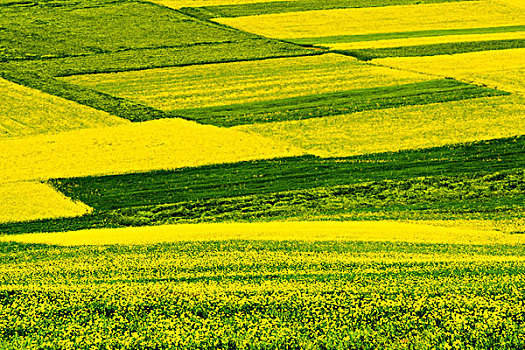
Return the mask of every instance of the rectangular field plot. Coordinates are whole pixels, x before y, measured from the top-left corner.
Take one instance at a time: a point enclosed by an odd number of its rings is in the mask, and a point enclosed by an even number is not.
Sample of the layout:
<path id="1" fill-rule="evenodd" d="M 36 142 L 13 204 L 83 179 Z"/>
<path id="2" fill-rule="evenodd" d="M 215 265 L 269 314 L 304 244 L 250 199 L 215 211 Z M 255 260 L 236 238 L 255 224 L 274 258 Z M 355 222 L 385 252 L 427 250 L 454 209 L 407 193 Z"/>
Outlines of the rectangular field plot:
<path id="1" fill-rule="evenodd" d="M 344 35 L 362 35 L 366 34 L 452 29 L 476 28 L 521 25 L 525 25 L 525 14 L 513 6 L 492 1 L 471 1 L 465 2 L 379 7 L 374 8 L 344 9 L 300 12 L 231 18 L 220 18 L 214 20 L 246 31 L 269 37 L 275 37 L 284 39 L 307 38 L 330 37 Z"/>
<path id="2" fill-rule="evenodd" d="M 84 204 L 72 201 L 61 193 L 56 191 L 49 185 L 37 182 L 15 182 L 13 183 L 0 183 L 0 223 L 15 221 L 25 221 L 61 217 L 79 216 L 91 212 L 91 208 Z"/>
<path id="3" fill-rule="evenodd" d="M 180 109 L 199 107 L 209 107 L 252 102 L 346 90 L 403 84 L 430 80 L 431 78 L 424 75 L 361 64 L 355 59 L 333 54 L 318 56 L 276 59 L 260 61 L 158 69 L 110 74 L 84 75 L 61 78 L 66 82 L 76 84 L 135 101 L 166 111 L 174 111 Z"/>
<path id="4" fill-rule="evenodd" d="M 22 136 L 41 133 L 57 132 L 75 129 L 110 126 L 130 123 L 127 120 L 115 117 L 107 113 L 35 90 L 0 79 L 0 138 L 7 137 Z"/>
<path id="5" fill-rule="evenodd" d="M 440 146 L 448 144 L 512 136 L 525 134 L 525 99 L 518 96 L 499 96 L 501 97 L 480 98 L 457 101 L 366 111 L 336 116 L 293 121 L 238 126 L 234 129 L 281 140 L 320 156 L 347 156 L 361 154 Z"/>
<path id="6" fill-rule="evenodd" d="M 472 82 L 498 88 L 503 90 L 525 94 L 525 66 L 524 61 L 525 53 L 525 49 L 504 50 L 487 52 L 478 52 L 427 57 L 407 57 L 378 59 L 373 61 L 380 64 L 402 69 L 408 69 L 451 77 L 465 81 Z"/>

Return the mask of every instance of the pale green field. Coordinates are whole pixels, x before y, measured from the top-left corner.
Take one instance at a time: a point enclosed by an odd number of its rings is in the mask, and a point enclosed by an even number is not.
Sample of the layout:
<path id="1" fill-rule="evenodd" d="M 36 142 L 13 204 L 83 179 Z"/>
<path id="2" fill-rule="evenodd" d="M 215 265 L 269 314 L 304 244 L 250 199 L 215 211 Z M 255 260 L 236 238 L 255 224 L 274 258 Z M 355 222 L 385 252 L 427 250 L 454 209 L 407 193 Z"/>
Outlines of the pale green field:
<path id="1" fill-rule="evenodd" d="M 375 66 L 359 62 L 354 58 L 333 54 L 318 56 L 272 59 L 263 61 L 241 62 L 185 67 L 155 69 L 140 71 L 103 74 L 74 76 L 63 78 L 67 82 L 81 85 L 110 94 L 140 102 L 162 110 L 173 110 L 187 108 L 215 106 L 258 101 L 266 101 L 274 99 L 354 89 L 394 85 L 424 81 L 433 79 L 426 75 Z"/>

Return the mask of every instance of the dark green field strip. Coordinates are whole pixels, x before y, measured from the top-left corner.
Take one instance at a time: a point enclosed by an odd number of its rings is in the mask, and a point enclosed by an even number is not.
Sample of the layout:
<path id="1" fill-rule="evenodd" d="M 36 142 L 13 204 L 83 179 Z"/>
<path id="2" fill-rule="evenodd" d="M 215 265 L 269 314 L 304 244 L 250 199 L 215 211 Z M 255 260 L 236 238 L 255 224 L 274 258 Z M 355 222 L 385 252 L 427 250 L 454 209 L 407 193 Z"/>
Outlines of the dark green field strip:
<path id="1" fill-rule="evenodd" d="M 202 19 L 209 19 L 221 17 L 234 17 L 260 15 L 301 11 L 324 10 L 350 8 L 380 7 L 382 6 L 405 5 L 437 3 L 459 1 L 464 0 L 297 0 L 293 1 L 277 1 L 230 5 L 207 6 L 192 8 L 184 8 L 180 11 Z"/>
<path id="2" fill-rule="evenodd" d="M 320 219 L 343 220 L 398 220 L 495 219 L 500 220 L 504 219 L 525 218 L 525 171 L 521 171 L 497 173 L 484 176 L 445 176 L 421 178 L 399 181 L 386 180 L 349 185 L 318 188 L 307 190 L 286 191 L 268 194 L 185 202 L 175 204 L 139 207 L 112 211 L 107 213 L 108 221 L 127 226 L 135 226 L 222 221 L 257 221 L 294 219 L 305 220 Z"/>
<path id="3" fill-rule="evenodd" d="M 447 55 L 471 52 L 512 49 L 521 48 L 525 47 L 525 39 L 512 39 L 508 40 L 479 41 L 471 42 L 467 42 L 447 43 L 424 45 L 387 48 L 367 49 L 345 50 L 332 50 L 335 52 L 355 57 L 362 60 L 370 60 L 378 58 L 395 57 L 409 57 L 424 56 Z"/>
<path id="4" fill-rule="evenodd" d="M 464 83 L 451 79 L 440 79 L 424 82 L 373 88 L 361 89 L 282 99 L 223 106 L 177 110 L 169 113 L 174 116 L 196 121 L 200 123 L 226 127 L 247 124 L 295 120 L 345 114 L 361 111 L 370 110 L 453 101 L 482 97 L 505 95 L 509 93 L 497 90 Z"/>
<path id="5" fill-rule="evenodd" d="M 109 176 L 60 179 L 49 181 L 53 186 L 75 200 L 79 200 L 99 210 L 108 210 L 141 206 L 273 193 L 292 190 L 310 189 L 321 187 L 344 185 L 370 181 L 394 180 L 399 181 L 419 177 L 437 176 L 441 175 L 456 176 L 467 174 L 486 174 L 525 167 L 525 136 L 520 137 L 429 149 L 343 158 L 320 158 L 309 156 L 208 166 L 175 170 Z"/>
<path id="6" fill-rule="evenodd" d="M 287 39 L 287 41 L 299 44 L 311 45 L 324 44 L 346 43 L 357 42 L 381 40 L 387 40 L 411 38 L 424 37 L 429 37 L 453 35 L 486 34 L 513 32 L 518 32 L 525 31 L 525 25 L 521 26 L 510 26 L 494 27 L 476 28 L 454 29 L 431 30 L 402 32 L 381 33 L 357 35 L 345 35 L 324 37 L 308 38 Z"/>

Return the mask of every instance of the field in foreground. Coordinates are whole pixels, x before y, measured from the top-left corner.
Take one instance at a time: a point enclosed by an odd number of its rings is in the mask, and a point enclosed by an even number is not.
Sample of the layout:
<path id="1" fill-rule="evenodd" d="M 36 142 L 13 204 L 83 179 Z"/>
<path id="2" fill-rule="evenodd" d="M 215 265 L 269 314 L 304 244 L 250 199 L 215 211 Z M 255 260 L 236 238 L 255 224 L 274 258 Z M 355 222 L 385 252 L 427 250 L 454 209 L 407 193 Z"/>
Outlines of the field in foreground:
<path id="1" fill-rule="evenodd" d="M 0 316 L 0 347 L 8 349 L 24 348 L 45 349 L 160 349 L 348 349 L 350 345 L 355 349 L 515 349 L 523 347 L 524 300 L 524 246 L 509 243 L 483 244 L 345 241 L 247 240 L 167 243 L 162 244 L 64 247 L 38 244 L 0 243 Z M 481 232 L 477 242 L 485 241 Z"/>

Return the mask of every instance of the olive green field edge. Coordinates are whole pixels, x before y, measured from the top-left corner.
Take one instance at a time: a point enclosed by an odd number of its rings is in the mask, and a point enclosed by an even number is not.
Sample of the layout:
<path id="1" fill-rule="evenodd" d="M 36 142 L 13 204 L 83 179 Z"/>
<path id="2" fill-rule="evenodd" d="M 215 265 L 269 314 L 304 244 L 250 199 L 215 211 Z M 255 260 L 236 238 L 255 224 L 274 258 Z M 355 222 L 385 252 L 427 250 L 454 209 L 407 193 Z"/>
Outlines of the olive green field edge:
<path id="1" fill-rule="evenodd" d="M 413 105 L 419 105 L 493 96 L 508 95 L 506 92 L 464 83 L 451 79 L 438 79 L 424 82 L 382 87 L 361 89 L 272 100 L 231 105 L 175 110 L 167 113 L 174 116 L 196 121 L 200 123 L 224 127 L 229 127 L 246 124 L 273 122 L 314 118 L 344 114 L 368 110 L 382 109 Z"/>
<path id="2" fill-rule="evenodd" d="M 351 8 L 379 7 L 387 6 L 400 5 L 425 4 L 461 1 L 464 0 L 366 0 L 298 0 L 294 1 L 282 1 L 260 2 L 244 4 L 194 7 L 184 7 L 180 11 L 189 15 L 206 20 L 223 17 L 235 17 L 260 15 L 302 11 L 325 10 Z"/>
<path id="3" fill-rule="evenodd" d="M 328 44 L 345 43 L 369 41 L 387 40 L 426 37 L 430 37 L 454 35 L 487 34 L 514 32 L 520 32 L 525 31 L 525 25 L 520 25 L 518 26 L 507 26 L 495 27 L 475 28 L 453 29 L 430 30 L 401 32 L 380 33 L 356 35 L 346 35 L 322 37 L 308 38 L 286 39 L 286 41 L 302 45 L 315 45 Z"/>
<path id="4" fill-rule="evenodd" d="M 467 42 L 445 43 L 425 45 L 407 46 L 390 48 L 386 48 L 345 50 L 330 50 L 333 52 L 350 56 L 366 61 L 374 59 L 392 57 L 412 57 L 425 56 L 448 55 L 472 52 L 512 49 L 525 47 L 525 39 L 510 39 L 508 40 L 501 40 L 481 41 Z"/>

